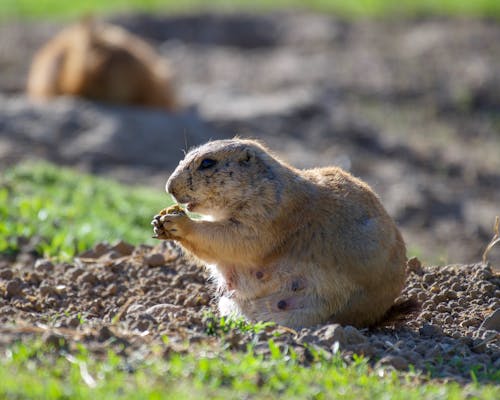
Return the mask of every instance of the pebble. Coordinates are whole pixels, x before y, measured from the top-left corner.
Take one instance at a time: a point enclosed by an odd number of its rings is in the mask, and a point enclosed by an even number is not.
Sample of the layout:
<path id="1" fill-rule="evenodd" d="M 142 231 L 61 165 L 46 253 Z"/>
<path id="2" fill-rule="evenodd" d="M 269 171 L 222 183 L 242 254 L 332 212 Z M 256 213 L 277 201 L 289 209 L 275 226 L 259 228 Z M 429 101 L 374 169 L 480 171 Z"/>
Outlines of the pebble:
<path id="1" fill-rule="evenodd" d="M 68 271 L 68 272 L 70 280 L 74 282 L 75 280 L 76 282 L 77 278 L 85 272 L 82 268 L 75 268 Z"/>
<path id="2" fill-rule="evenodd" d="M 100 342 L 103 342 L 114 336 L 114 333 L 106 326 L 104 326 L 100 328 L 97 336 L 97 340 Z"/>
<path id="3" fill-rule="evenodd" d="M 330 324 L 318 331 L 317 332 L 318 336 L 320 336 L 322 344 L 330 348 L 334 343 L 338 342 L 340 346 L 344 346 L 347 342 L 345 332 L 343 328 L 340 324 Z"/>
<path id="4" fill-rule="evenodd" d="M 72 318 L 68 319 L 67 323 L 70 328 L 77 328 L 80 324 L 80 319 L 76 317 L 70 317 Z"/>
<path id="5" fill-rule="evenodd" d="M 88 283 L 92 285 L 96 283 L 97 281 L 97 279 L 95 275 L 91 272 L 86 272 L 84 273 L 78 277 L 77 281 L 79 284 Z"/>
<path id="6" fill-rule="evenodd" d="M 157 267 L 161 266 L 165 264 L 165 260 L 163 255 L 160 253 L 154 253 L 149 256 L 144 258 L 145 263 L 149 266 L 152 267 Z"/>
<path id="7" fill-rule="evenodd" d="M 440 336 L 443 334 L 442 330 L 439 326 L 431 324 L 424 324 L 419 330 L 420 335 L 426 337 L 431 337 Z"/>
<path id="8" fill-rule="evenodd" d="M 434 283 L 435 281 L 435 274 L 431 273 L 428 273 L 424 275 L 423 278 L 424 283 L 429 284 Z"/>
<path id="9" fill-rule="evenodd" d="M 117 252 L 121 255 L 123 256 L 127 256 L 132 254 L 135 248 L 134 246 L 124 241 L 118 241 L 111 249 L 112 251 L 116 251 Z"/>
<path id="10" fill-rule="evenodd" d="M 51 285 L 49 283 L 43 282 L 42 283 L 39 288 L 40 293 L 43 297 L 44 296 L 50 295 L 55 293 L 55 288 Z"/>
<path id="11" fill-rule="evenodd" d="M 492 312 L 489 316 L 485 318 L 480 327 L 480 328 L 488 330 L 495 330 L 500 333 L 500 308 Z"/>
<path id="12" fill-rule="evenodd" d="M 475 317 L 467 319 L 460 324 L 463 327 L 478 326 L 481 322 L 481 320 Z"/>
<path id="13" fill-rule="evenodd" d="M 14 276 L 13 271 L 10 269 L 3 269 L 1 270 L 0 271 L 0 278 L 3 279 L 9 280 L 10 279 Z"/>
<path id="14" fill-rule="evenodd" d="M 38 259 L 35 263 L 34 267 L 35 271 L 39 273 L 44 274 L 51 272 L 54 270 L 54 265 L 50 260 L 44 259 Z"/>
<path id="15" fill-rule="evenodd" d="M 156 318 L 163 318 L 169 313 L 181 311 L 182 307 L 177 305 L 171 304 L 158 304 L 153 306 L 152 306 L 145 310 L 145 314 L 151 315 Z"/>
<path id="16" fill-rule="evenodd" d="M 345 326 L 344 329 L 345 340 L 347 344 L 358 344 L 367 342 L 368 340 L 359 330 L 352 326 Z"/>
<path id="17" fill-rule="evenodd" d="M 104 296 L 111 296 L 115 295 L 118 291 L 118 286 L 114 283 L 113 283 L 109 285 L 103 293 Z"/>
<path id="18" fill-rule="evenodd" d="M 135 303 L 136 304 L 131 304 L 127 309 L 126 313 L 129 314 L 137 313 L 138 312 L 142 312 L 145 310 L 145 306 L 141 304 Z"/>
<path id="19" fill-rule="evenodd" d="M 316 344 L 319 340 L 318 336 L 312 333 L 308 332 L 309 333 L 302 334 L 297 340 L 299 343 L 304 344 Z"/>
<path id="20" fill-rule="evenodd" d="M 407 370 L 408 368 L 408 361 L 404 358 L 400 356 L 393 355 L 389 355 L 384 357 L 377 362 L 376 366 L 380 367 L 387 366 L 391 366 L 397 370 Z"/>
<path id="21" fill-rule="evenodd" d="M 18 279 L 13 279 L 8 282 L 5 288 L 7 296 L 12 297 L 20 295 L 22 292 L 21 281 Z"/>

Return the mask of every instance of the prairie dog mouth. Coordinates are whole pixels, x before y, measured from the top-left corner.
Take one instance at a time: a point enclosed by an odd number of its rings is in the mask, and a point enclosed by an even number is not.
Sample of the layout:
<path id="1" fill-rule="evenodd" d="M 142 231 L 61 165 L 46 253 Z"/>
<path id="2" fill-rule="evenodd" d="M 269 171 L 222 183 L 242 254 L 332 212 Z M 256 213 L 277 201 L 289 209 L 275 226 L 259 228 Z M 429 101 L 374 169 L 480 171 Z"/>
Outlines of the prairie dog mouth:
<path id="1" fill-rule="evenodd" d="M 197 204 L 193 202 L 187 202 L 189 203 L 185 203 L 185 206 L 187 210 L 191 212 L 196 208 Z"/>

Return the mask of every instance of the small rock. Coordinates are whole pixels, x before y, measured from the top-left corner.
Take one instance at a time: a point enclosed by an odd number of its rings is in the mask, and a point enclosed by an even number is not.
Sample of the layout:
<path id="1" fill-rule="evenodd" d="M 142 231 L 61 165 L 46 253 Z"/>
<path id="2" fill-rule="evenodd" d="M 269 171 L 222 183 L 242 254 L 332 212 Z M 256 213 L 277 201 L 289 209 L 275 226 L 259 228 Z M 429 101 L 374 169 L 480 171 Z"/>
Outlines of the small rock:
<path id="1" fill-rule="evenodd" d="M 306 334 L 302 335 L 296 340 L 300 343 L 303 344 L 317 344 L 318 342 L 318 337 L 315 335 L 311 333 Z"/>
<path id="2" fill-rule="evenodd" d="M 424 324 L 419 330 L 420 335 L 422 336 L 431 337 L 438 336 L 442 336 L 443 333 L 441 328 L 439 326 L 431 324 Z"/>
<path id="3" fill-rule="evenodd" d="M 106 243 L 102 242 L 104 243 L 99 243 L 94 246 L 93 251 L 97 258 L 100 257 L 109 251 L 110 247 L 108 243 Z"/>
<path id="4" fill-rule="evenodd" d="M 168 304 L 159 304 L 152 306 L 147 309 L 146 309 L 145 313 L 154 317 L 163 319 L 167 313 L 172 312 L 176 312 L 182 309 L 182 307 L 177 305 L 166 303 Z"/>
<path id="5" fill-rule="evenodd" d="M 347 348 L 354 353 L 358 355 L 361 355 L 370 358 L 374 356 L 377 352 L 375 347 L 370 344 L 371 343 L 365 342 L 367 343 L 361 343 L 353 345 L 349 345 Z"/>
<path id="6" fill-rule="evenodd" d="M 22 292 L 21 283 L 19 279 L 14 279 L 10 281 L 9 281 L 6 286 L 6 293 L 8 297 L 13 297 L 21 294 Z"/>
<path id="7" fill-rule="evenodd" d="M 346 339 L 343 327 L 339 324 L 330 324 L 319 330 L 318 334 L 321 340 L 321 343 L 329 347 L 333 345 L 336 342 L 338 342 L 340 346 L 344 346 L 346 343 Z"/>
<path id="8" fill-rule="evenodd" d="M 98 334 L 97 339 L 99 342 L 103 342 L 114 336 L 114 333 L 106 326 L 104 326 L 100 328 Z"/>
<path id="9" fill-rule="evenodd" d="M 78 255 L 78 257 L 83 258 L 98 258 L 105 254 L 105 253 L 109 251 L 110 247 L 109 244 L 105 243 L 98 243 L 91 249 L 83 252 Z"/>
<path id="10" fill-rule="evenodd" d="M 55 288 L 51 285 L 48 283 L 44 282 L 40 285 L 39 290 L 41 295 L 44 296 L 45 296 L 56 293 L 55 292 Z"/>
<path id="11" fill-rule="evenodd" d="M 142 318 L 138 320 L 133 322 L 131 325 L 131 326 L 133 329 L 137 329 L 142 332 L 149 330 L 150 326 L 152 325 L 151 321 L 147 319 Z"/>
<path id="12" fill-rule="evenodd" d="M 428 311 L 423 311 L 418 317 L 418 319 L 429 320 L 432 318 L 432 313 Z"/>
<path id="13" fill-rule="evenodd" d="M 491 278 L 492 277 L 492 273 L 490 269 L 489 268 L 485 268 L 477 271 L 475 275 L 475 279 L 480 280 L 487 280 Z"/>
<path id="14" fill-rule="evenodd" d="M 41 275 L 36 272 L 32 272 L 27 275 L 26 280 L 27 282 L 35 284 L 39 284 L 43 279 Z"/>
<path id="15" fill-rule="evenodd" d="M 54 288 L 55 293 L 58 295 L 62 296 L 66 294 L 67 290 L 67 286 L 65 285 L 59 284 L 61 285 L 56 285 Z"/>
<path id="16" fill-rule="evenodd" d="M 443 294 L 447 300 L 453 300 L 457 298 L 457 293 L 451 290 L 445 290 Z"/>
<path id="17" fill-rule="evenodd" d="M 148 266 L 153 267 L 158 267 L 164 265 L 165 261 L 164 256 L 160 253 L 154 253 L 144 258 L 144 261 Z"/>
<path id="18" fill-rule="evenodd" d="M 459 325 L 463 327 L 478 326 L 481 322 L 481 320 L 475 317 L 473 317 L 464 321 Z"/>
<path id="19" fill-rule="evenodd" d="M 500 333 L 500 308 L 492 312 L 489 316 L 485 318 L 480 327 L 481 328 L 487 330 L 495 330 Z"/>
<path id="20" fill-rule="evenodd" d="M 79 284 L 88 283 L 92 285 L 97 282 L 97 278 L 96 277 L 93 273 L 89 272 L 85 272 L 80 276 L 78 278 L 78 282 Z"/>
<path id="21" fill-rule="evenodd" d="M 127 314 L 140 313 L 144 311 L 145 310 L 145 306 L 141 304 L 135 303 L 133 304 L 132 304 L 128 307 L 126 312 Z"/>
<path id="22" fill-rule="evenodd" d="M 425 358 L 429 360 L 439 358 L 437 357 L 442 357 L 443 353 L 442 349 L 438 346 L 437 345 L 426 349 Z"/>
<path id="23" fill-rule="evenodd" d="M 449 311 L 449 309 L 445 304 L 441 303 L 437 305 L 436 310 L 437 311 L 441 313 L 445 313 Z"/>
<path id="24" fill-rule="evenodd" d="M 350 345 L 364 343 L 368 341 L 368 340 L 359 330 L 352 326 L 347 326 L 344 328 L 344 332 L 346 343 Z"/>
<path id="25" fill-rule="evenodd" d="M 76 317 L 71 317 L 67 322 L 68 326 L 71 328 L 77 328 L 80 324 L 80 319 Z"/>
<path id="26" fill-rule="evenodd" d="M 114 260 L 122 257 L 122 255 L 120 252 L 113 250 L 111 250 L 105 254 L 102 258 L 102 259 L 109 260 Z"/>
<path id="27" fill-rule="evenodd" d="M 120 241 L 114 245 L 111 249 L 112 250 L 117 252 L 124 256 L 127 256 L 132 254 L 135 248 L 134 246 L 130 244 L 123 241 Z"/>
<path id="28" fill-rule="evenodd" d="M 1 270 L 0 271 L 0 278 L 5 279 L 7 280 L 12 278 L 13 276 L 13 271 L 9 269 L 3 269 Z"/>
<path id="29" fill-rule="evenodd" d="M 408 368 L 408 361 L 404 358 L 400 356 L 392 355 L 388 355 L 379 360 L 376 365 L 380 367 L 383 366 L 391 366 L 397 370 L 407 370 Z"/>
<path id="30" fill-rule="evenodd" d="M 118 291 L 118 287 L 114 282 L 107 287 L 105 291 L 103 291 L 102 295 L 106 297 L 107 296 L 111 296 L 115 295 Z"/>
<path id="31" fill-rule="evenodd" d="M 186 300 L 186 295 L 184 293 L 180 293 L 176 295 L 174 302 L 174 304 L 178 305 L 183 306 Z"/>
<path id="32" fill-rule="evenodd" d="M 80 268 L 76 268 L 68 271 L 69 277 L 71 281 L 76 281 L 78 277 L 84 273 L 85 272 L 84 269 Z"/>
<path id="33" fill-rule="evenodd" d="M 491 295 L 495 292 L 496 286 L 488 282 L 487 282 L 482 285 L 481 286 L 482 291 L 487 294 L 490 295 Z"/>
<path id="34" fill-rule="evenodd" d="M 401 351 L 401 357 L 402 357 L 410 363 L 415 366 L 416 365 L 418 365 L 422 358 L 417 352 L 411 350 Z"/>
<path id="35" fill-rule="evenodd" d="M 431 286 L 429 290 L 430 292 L 435 294 L 440 292 L 441 291 L 439 285 L 435 285 Z"/>
<path id="36" fill-rule="evenodd" d="M 417 295 L 417 299 L 419 303 L 423 303 L 428 300 L 428 294 L 424 292 L 419 292 Z"/>
<path id="37" fill-rule="evenodd" d="M 428 273 L 423 276 L 423 280 L 426 284 L 430 284 L 435 282 L 436 277 L 435 274 L 432 273 Z"/>
<path id="38" fill-rule="evenodd" d="M 486 330 L 482 333 L 481 337 L 482 339 L 489 340 L 495 340 L 500 339 L 500 334 L 498 331 L 494 330 Z"/>
<path id="39" fill-rule="evenodd" d="M 34 268 L 36 272 L 43 274 L 48 273 L 54 270 L 54 266 L 52 262 L 50 260 L 44 259 L 38 259 L 35 263 Z"/>

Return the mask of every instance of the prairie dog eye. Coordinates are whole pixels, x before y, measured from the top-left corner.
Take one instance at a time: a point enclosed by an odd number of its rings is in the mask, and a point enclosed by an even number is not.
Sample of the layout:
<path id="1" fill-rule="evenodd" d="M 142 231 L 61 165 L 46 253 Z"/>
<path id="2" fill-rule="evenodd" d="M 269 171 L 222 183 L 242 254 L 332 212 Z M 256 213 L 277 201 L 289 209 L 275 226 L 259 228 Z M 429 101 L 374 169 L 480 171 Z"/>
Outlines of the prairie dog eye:
<path id="1" fill-rule="evenodd" d="M 198 168 L 198 170 L 203 170 L 211 168 L 217 164 L 217 161 L 213 159 L 207 158 L 206 158 L 202 160 Z"/>

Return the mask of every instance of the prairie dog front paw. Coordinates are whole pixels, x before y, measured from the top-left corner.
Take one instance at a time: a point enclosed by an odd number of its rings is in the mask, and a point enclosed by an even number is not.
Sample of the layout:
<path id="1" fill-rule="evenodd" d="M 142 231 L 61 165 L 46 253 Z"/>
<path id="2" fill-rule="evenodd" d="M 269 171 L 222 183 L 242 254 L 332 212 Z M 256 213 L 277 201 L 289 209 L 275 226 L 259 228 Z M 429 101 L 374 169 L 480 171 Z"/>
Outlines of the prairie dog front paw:
<path id="1" fill-rule="evenodd" d="M 154 235 L 153 237 L 166 240 L 180 238 L 187 232 L 187 226 L 191 220 L 180 206 L 175 205 L 165 209 L 161 210 L 159 214 L 155 215 L 151 223 L 153 225 Z"/>

